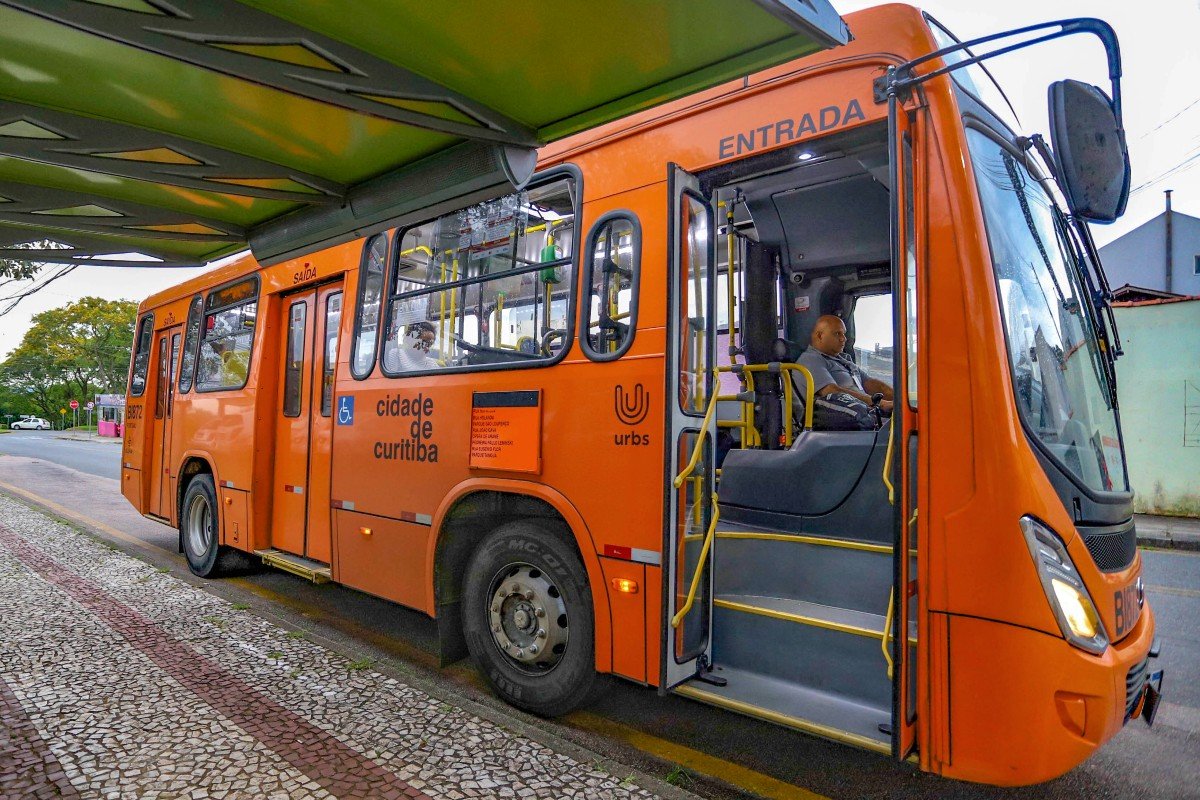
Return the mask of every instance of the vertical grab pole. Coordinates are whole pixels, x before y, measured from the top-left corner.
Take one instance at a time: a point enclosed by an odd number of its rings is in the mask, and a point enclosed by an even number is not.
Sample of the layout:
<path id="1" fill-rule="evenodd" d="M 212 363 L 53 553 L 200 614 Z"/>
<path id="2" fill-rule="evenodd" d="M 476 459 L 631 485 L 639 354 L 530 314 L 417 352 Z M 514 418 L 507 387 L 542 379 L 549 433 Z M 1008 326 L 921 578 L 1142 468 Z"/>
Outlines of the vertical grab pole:
<path id="1" fill-rule="evenodd" d="M 734 215 L 733 209 L 736 202 L 736 197 L 726 204 L 727 250 L 727 315 L 728 347 L 730 363 L 733 363 L 736 331 L 734 317 L 736 304 L 735 291 L 735 254 Z"/>

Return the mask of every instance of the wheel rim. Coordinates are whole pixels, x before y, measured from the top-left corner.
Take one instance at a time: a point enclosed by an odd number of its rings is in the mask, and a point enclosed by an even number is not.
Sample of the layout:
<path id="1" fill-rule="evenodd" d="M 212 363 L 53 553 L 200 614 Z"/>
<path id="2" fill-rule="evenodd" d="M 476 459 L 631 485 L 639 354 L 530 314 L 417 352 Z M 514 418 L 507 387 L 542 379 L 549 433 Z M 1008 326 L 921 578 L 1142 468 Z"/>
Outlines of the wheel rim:
<path id="1" fill-rule="evenodd" d="M 491 581 L 485 601 L 488 622 L 494 644 L 512 666 L 524 673 L 538 675 L 548 673 L 560 663 L 566 651 L 569 631 L 569 622 L 566 605 L 558 588 L 542 570 L 527 563 L 513 563 L 499 570 Z"/>
<path id="2" fill-rule="evenodd" d="M 197 495 L 191 502 L 188 510 L 187 517 L 186 537 L 189 550 L 196 556 L 200 557 L 207 553 L 213 541 L 213 530 L 211 509 L 204 495 Z"/>

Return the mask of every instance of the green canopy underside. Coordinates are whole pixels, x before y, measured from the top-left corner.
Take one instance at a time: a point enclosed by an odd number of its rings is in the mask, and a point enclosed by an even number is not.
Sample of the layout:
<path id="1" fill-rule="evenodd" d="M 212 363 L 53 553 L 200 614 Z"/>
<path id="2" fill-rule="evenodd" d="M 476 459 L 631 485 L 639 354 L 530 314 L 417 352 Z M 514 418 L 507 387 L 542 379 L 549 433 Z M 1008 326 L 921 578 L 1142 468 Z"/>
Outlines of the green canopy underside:
<path id="1" fill-rule="evenodd" d="M 848 32 L 825 0 L 591 0 L 432 3 L 424 0 L 153 0 L 0 0 L 0 227 L 54 240 L 70 230 L 128 251 L 201 261 L 236 250 L 268 231 L 274 252 L 286 253 L 295 220 L 309 231 L 305 246 L 331 241 L 388 217 L 387 180 L 399 175 L 407 188 L 446 173 L 429 165 L 464 143 L 498 154 L 464 182 L 463 196 L 501 179 L 520 182 L 513 154 L 643 109 L 847 40 Z"/>

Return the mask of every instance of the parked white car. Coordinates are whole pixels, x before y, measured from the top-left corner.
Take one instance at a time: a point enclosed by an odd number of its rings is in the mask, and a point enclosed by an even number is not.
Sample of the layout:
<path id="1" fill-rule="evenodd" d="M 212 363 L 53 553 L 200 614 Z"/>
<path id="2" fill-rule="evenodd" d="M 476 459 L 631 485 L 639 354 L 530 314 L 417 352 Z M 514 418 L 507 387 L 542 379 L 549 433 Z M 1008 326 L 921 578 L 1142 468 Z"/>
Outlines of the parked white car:
<path id="1" fill-rule="evenodd" d="M 10 428 L 14 430 L 50 430 L 51 426 L 50 422 L 43 418 L 31 417 L 27 417 L 11 423 Z"/>

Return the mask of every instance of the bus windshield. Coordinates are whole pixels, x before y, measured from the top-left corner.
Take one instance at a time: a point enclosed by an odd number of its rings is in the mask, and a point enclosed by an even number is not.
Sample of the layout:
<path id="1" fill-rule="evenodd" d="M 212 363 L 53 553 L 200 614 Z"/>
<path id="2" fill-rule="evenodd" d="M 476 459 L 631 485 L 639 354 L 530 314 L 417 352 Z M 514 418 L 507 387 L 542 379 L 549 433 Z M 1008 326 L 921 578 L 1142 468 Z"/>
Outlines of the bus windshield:
<path id="1" fill-rule="evenodd" d="M 989 136 L 972 128 L 967 135 L 996 276 L 1018 408 L 1030 430 L 1058 462 L 1094 491 L 1126 491 L 1127 485 L 1119 428 L 1091 311 L 1073 255 L 1060 234 L 1053 202 L 1016 154 Z"/>

